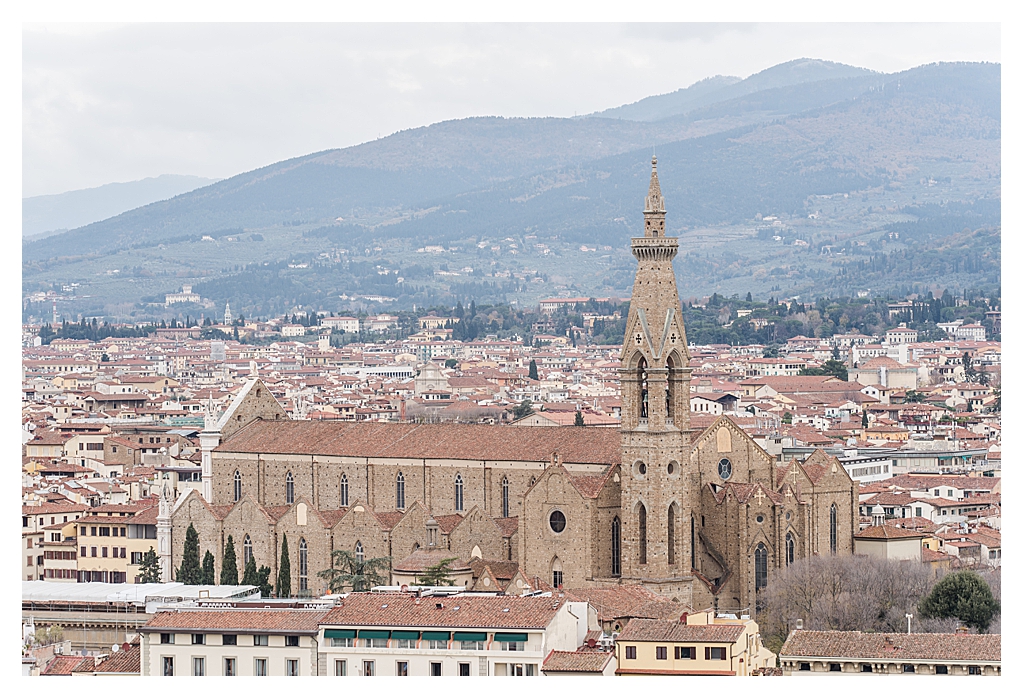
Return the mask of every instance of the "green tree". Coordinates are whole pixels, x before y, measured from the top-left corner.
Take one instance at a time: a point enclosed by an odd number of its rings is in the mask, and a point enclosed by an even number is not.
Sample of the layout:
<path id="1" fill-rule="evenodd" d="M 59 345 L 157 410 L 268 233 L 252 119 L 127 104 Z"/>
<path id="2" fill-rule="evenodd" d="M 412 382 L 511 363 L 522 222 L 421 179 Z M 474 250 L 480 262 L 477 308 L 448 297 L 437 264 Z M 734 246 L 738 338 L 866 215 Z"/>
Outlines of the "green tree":
<path id="1" fill-rule="evenodd" d="M 245 565 L 242 581 L 242 585 L 247 585 L 260 586 L 259 576 L 253 554 Z"/>
<path id="2" fill-rule="evenodd" d="M 868 413 L 864 408 L 862 415 L 861 425 L 864 430 L 868 428 Z"/>
<path id="3" fill-rule="evenodd" d="M 261 566 L 258 571 L 258 585 L 260 588 L 261 596 L 264 598 L 270 598 L 273 594 L 273 588 L 270 582 L 272 571 L 268 566 Z"/>
<path id="4" fill-rule="evenodd" d="M 791 412 L 786 411 L 783 415 L 782 419 L 782 423 L 790 425 L 792 424 L 793 416 Z"/>
<path id="5" fill-rule="evenodd" d="M 201 571 L 199 555 L 199 538 L 194 526 L 190 523 L 186 532 L 181 566 L 177 572 L 177 582 L 187 585 L 197 585 L 201 583 Z"/>
<path id="6" fill-rule="evenodd" d="M 529 365 L 529 373 L 528 375 L 531 380 L 539 380 L 538 373 L 537 365 L 535 360 L 531 359 Z"/>
<path id="7" fill-rule="evenodd" d="M 215 565 L 215 561 L 211 552 L 207 550 L 204 555 L 201 566 L 200 585 L 216 585 Z"/>
<path id="8" fill-rule="evenodd" d="M 159 583 L 161 580 L 161 572 L 159 559 L 152 545 L 147 552 L 143 555 L 140 571 L 139 583 Z"/>
<path id="9" fill-rule="evenodd" d="M 534 412 L 531 401 L 527 399 L 525 399 L 518 405 L 511 410 L 515 419 L 520 419 L 526 416 L 533 414 Z"/>
<path id="10" fill-rule="evenodd" d="M 291 583 L 290 560 L 286 534 L 282 536 L 282 549 L 276 587 L 278 598 L 291 598 Z"/>
<path id="11" fill-rule="evenodd" d="M 220 581 L 221 585 L 238 585 L 238 575 L 236 555 L 233 538 L 230 534 L 227 539 L 222 565 Z"/>
<path id="12" fill-rule="evenodd" d="M 982 632 L 986 632 L 994 617 L 1000 610 L 1000 604 L 994 597 L 989 586 L 981 577 L 971 570 L 964 570 L 950 573 L 940 580 L 918 606 L 921 615 L 926 618 L 953 618 Z"/>
<path id="13" fill-rule="evenodd" d="M 574 426 L 581 427 L 585 426 L 585 422 L 583 416 L 580 411 L 577 410 L 575 413 L 575 417 Z"/>
<path id="14" fill-rule="evenodd" d="M 455 583 L 451 575 L 451 563 L 457 559 L 455 556 L 450 558 L 446 558 L 433 565 L 427 567 L 421 574 L 417 575 L 417 583 L 424 586 L 451 586 Z"/>
<path id="15" fill-rule="evenodd" d="M 823 376 L 828 375 L 836 377 L 844 381 L 848 381 L 848 370 L 846 364 L 836 359 L 829 359 L 819 367 L 807 367 L 800 370 L 799 375 L 808 376 Z"/>
<path id="16" fill-rule="evenodd" d="M 388 556 L 368 559 L 361 559 L 355 553 L 345 550 L 333 550 L 331 554 L 331 568 L 318 572 L 318 576 L 325 580 L 328 588 L 335 593 L 348 589 L 356 592 L 369 590 L 373 587 L 385 584 L 388 580 L 391 560 Z"/>
<path id="17" fill-rule="evenodd" d="M 450 358 L 445 360 L 445 367 L 453 369 L 457 368 L 458 364 L 457 359 Z"/>
<path id="18" fill-rule="evenodd" d="M 906 394 L 905 401 L 908 403 L 920 403 L 924 402 L 926 396 L 921 392 L 914 390 L 908 390 Z"/>

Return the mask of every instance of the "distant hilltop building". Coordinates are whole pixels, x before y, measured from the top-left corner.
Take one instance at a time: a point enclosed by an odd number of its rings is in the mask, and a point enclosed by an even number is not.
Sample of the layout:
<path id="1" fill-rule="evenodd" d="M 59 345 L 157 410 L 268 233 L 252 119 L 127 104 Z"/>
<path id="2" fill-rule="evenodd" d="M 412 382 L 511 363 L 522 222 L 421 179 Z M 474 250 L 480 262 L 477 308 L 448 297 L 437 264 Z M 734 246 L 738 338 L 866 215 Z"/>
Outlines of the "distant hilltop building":
<path id="1" fill-rule="evenodd" d="M 232 315 L 229 302 L 227 302 L 225 306 L 224 319 L 224 325 L 231 325 L 233 322 L 233 315 Z"/>
<path id="2" fill-rule="evenodd" d="M 198 303 L 201 301 L 199 294 L 193 293 L 191 285 L 182 285 L 182 292 L 176 293 L 166 294 L 165 299 L 165 304 L 169 306 L 176 303 Z"/>

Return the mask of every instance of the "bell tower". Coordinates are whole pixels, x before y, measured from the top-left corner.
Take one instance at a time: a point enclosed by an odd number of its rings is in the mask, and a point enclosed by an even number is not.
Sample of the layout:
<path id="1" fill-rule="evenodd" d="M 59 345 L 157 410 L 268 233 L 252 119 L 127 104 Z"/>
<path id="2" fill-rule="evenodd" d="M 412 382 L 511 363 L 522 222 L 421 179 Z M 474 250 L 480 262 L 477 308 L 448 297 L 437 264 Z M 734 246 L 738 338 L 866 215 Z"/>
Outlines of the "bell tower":
<path id="1" fill-rule="evenodd" d="M 692 594 L 691 541 L 693 497 L 688 479 L 690 360 L 672 262 L 677 253 L 678 239 L 665 236 L 665 208 L 654 156 L 648 193 L 645 200 L 643 237 L 632 238 L 631 247 L 638 264 L 620 360 L 622 435 L 621 541 L 623 582 L 641 583 L 655 591 L 688 603 Z"/>

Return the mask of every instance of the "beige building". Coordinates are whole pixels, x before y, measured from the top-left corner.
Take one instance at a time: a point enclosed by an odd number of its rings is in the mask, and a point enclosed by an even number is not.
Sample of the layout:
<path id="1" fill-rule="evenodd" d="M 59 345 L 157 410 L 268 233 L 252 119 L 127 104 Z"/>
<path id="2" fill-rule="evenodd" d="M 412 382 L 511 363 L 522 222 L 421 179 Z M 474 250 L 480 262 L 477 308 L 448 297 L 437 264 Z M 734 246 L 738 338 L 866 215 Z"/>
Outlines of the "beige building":
<path id="1" fill-rule="evenodd" d="M 865 633 L 857 631 L 825 631 L 793 630 L 778 655 L 784 675 L 834 675 L 907 674 L 1001 676 L 1001 650 L 1000 635 L 941 634 Z"/>
<path id="2" fill-rule="evenodd" d="M 762 644 L 757 623 L 747 616 L 737 617 L 733 614 L 715 614 L 713 610 L 698 613 L 684 614 L 681 621 L 633 619 L 617 637 L 615 647 L 618 666 L 616 675 L 735 676 L 751 675 L 755 670 L 775 666 L 776 656 Z"/>
<path id="3" fill-rule="evenodd" d="M 868 527 L 854 535 L 856 555 L 865 555 L 892 560 L 908 560 L 921 561 L 922 542 L 929 535 L 918 531 L 881 524 Z"/>

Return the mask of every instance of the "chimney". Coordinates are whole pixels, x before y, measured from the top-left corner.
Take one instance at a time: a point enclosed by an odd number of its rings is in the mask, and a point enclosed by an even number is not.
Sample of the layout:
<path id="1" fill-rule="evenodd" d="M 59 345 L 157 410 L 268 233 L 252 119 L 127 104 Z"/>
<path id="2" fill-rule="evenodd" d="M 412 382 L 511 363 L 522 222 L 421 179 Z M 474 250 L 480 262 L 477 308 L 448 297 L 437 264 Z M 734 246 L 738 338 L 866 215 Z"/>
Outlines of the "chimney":
<path id="1" fill-rule="evenodd" d="M 803 628 L 803 619 L 800 618 L 796 620 L 796 629 L 798 630 L 802 630 Z"/>

